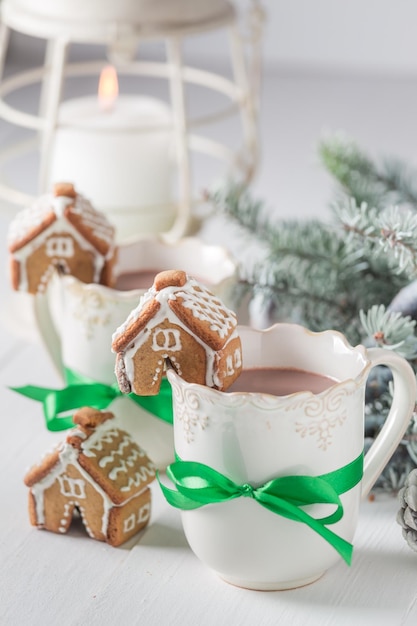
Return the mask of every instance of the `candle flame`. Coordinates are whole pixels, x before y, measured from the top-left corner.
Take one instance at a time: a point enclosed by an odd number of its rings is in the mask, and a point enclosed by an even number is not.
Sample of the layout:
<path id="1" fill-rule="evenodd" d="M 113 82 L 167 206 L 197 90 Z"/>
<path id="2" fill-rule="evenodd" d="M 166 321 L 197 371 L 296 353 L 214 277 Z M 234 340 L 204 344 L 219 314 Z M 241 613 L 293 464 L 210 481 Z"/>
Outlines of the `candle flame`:
<path id="1" fill-rule="evenodd" d="M 102 110 L 109 111 L 113 108 L 115 102 L 116 102 L 119 90 L 117 72 L 113 65 L 109 65 L 104 67 L 101 73 L 98 88 L 98 98 L 100 107 Z"/>

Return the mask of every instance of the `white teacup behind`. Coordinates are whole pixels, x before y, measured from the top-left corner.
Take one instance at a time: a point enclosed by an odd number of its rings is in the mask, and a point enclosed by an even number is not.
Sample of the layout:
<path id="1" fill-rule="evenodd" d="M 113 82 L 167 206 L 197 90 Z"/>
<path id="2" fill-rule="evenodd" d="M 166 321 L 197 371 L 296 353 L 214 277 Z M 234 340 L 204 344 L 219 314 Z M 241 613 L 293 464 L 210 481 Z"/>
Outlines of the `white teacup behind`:
<path id="1" fill-rule="evenodd" d="M 340 469 L 360 458 L 364 447 L 364 397 L 366 380 L 371 367 L 384 362 L 393 372 L 395 389 L 392 407 L 383 429 L 365 457 L 363 479 L 340 496 L 343 506 L 343 517 L 328 528 L 350 543 L 356 528 L 360 498 L 367 494 L 402 438 L 410 419 L 416 398 L 416 383 L 412 369 L 406 361 L 393 353 L 377 349 L 366 350 L 363 346 L 351 347 L 339 332 L 313 333 L 297 325 L 278 324 L 265 331 L 241 327 L 244 370 L 256 368 L 301 370 L 330 378 L 329 387 L 317 394 L 303 391 L 280 397 L 264 393 L 232 392 L 226 393 L 184 381 L 171 369 L 167 375 L 173 389 L 175 448 L 180 460 L 198 462 L 216 470 L 239 485 L 249 485 L 256 488 L 278 477 L 299 475 L 320 476 Z M 287 519 L 266 509 L 251 497 L 238 497 L 228 501 L 214 503 L 182 512 L 183 527 L 191 548 L 202 561 L 228 582 L 252 589 L 286 589 L 313 582 L 341 557 L 334 547 L 304 523 Z M 313 504 L 301 507 L 316 519 L 330 515 L 335 508 L 328 505 Z"/>
<path id="2" fill-rule="evenodd" d="M 138 241 L 120 248 L 117 269 L 116 288 L 112 289 L 95 283 L 86 284 L 69 275 L 56 275 L 51 282 L 46 294 L 40 294 L 34 297 L 35 316 L 41 338 L 62 378 L 66 368 L 96 381 L 111 385 L 116 382 L 114 372 L 115 356 L 111 351 L 112 332 L 123 322 L 145 292 L 152 284 L 153 276 L 161 270 L 179 267 L 197 277 L 224 300 L 228 301 L 236 275 L 236 266 L 224 248 L 205 244 L 196 238 L 186 238 L 174 243 L 167 243 L 157 237 Z M 149 414 L 126 397 L 115 399 L 111 409 L 123 423 L 123 427 L 133 434 L 158 467 L 164 467 L 173 459 L 173 438 L 171 426 Z M 118 289 L 118 283 L 126 288 L 136 284 L 141 288 L 124 290 Z"/>

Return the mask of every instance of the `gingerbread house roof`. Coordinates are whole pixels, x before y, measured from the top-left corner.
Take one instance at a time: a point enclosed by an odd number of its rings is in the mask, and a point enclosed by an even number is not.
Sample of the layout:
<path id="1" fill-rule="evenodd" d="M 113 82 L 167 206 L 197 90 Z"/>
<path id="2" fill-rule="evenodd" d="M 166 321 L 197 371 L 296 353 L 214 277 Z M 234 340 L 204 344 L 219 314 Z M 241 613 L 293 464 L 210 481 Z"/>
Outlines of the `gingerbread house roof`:
<path id="1" fill-rule="evenodd" d="M 96 210 L 86 198 L 76 192 L 73 185 L 69 183 L 60 183 L 55 185 L 52 193 L 43 195 L 30 207 L 19 212 L 10 225 L 8 235 L 8 248 L 11 253 L 17 252 L 48 230 L 57 220 L 64 219 L 85 240 L 100 254 L 104 257 L 109 256 L 114 247 L 114 237 L 115 229 L 108 221 L 104 214 Z"/>
<path id="2" fill-rule="evenodd" d="M 25 484 L 30 487 L 61 474 L 69 464 L 79 465 L 110 498 L 114 504 L 121 504 L 142 491 L 155 478 L 155 467 L 144 451 L 136 444 L 128 433 L 119 429 L 113 421 L 114 415 L 109 412 L 102 412 L 85 406 L 74 415 L 74 421 L 78 426 L 71 430 L 66 439 L 60 446 L 43 458 L 41 462 L 30 469 L 24 479 Z"/>
<path id="3" fill-rule="evenodd" d="M 181 270 L 168 270 L 157 275 L 152 286 L 141 299 L 138 305 L 130 314 L 125 322 L 114 332 L 112 340 L 112 351 L 117 352 L 122 352 L 128 348 L 142 331 L 146 331 L 150 324 L 156 324 L 168 317 L 175 316 L 177 322 L 187 330 L 195 335 L 212 350 L 221 350 L 235 330 L 237 325 L 237 321 L 235 313 L 226 307 L 212 292 Z"/>

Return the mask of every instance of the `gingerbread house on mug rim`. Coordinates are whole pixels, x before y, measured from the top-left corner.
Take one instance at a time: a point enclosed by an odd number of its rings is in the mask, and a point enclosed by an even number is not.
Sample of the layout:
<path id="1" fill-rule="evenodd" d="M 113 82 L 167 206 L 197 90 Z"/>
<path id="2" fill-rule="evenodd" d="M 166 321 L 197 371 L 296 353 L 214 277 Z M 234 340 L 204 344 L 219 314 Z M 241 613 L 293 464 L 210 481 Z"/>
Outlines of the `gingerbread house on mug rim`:
<path id="1" fill-rule="evenodd" d="M 158 393 L 167 360 L 186 381 L 197 383 L 224 390 L 239 376 L 242 367 L 241 344 L 236 328 L 237 324 L 236 315 L 205 287 L 181 270 L 169 270 L 158 274 L 155 278 L 152 288 L 143 296 L 138 305 L 113 335 L 112 349 L 116 354 L 116 374 L 120 389 L 126 393 L 134 392 L 139 395 L 154 395 Z"/>
<path id="2" fill-rule="evenodd" d="M 39 465 L 35 465 L 26 475 L 24 481 L 29 488 L 29 514 L 32 525 L 58 533 L 66 533 L 70 526 L 74 511 L 78 510 L 89 536 L 116 546 L 128 540 L 148 523 L 150 516 L 151 494 L 148 484 L 155 478 L 155 467 L 142 449 L 128 435 L 114 424 L 113 414 L 85 407 L 74 414 L 74 422 L 78 426 L 71 430 L 64 443 L 45 457 Z"/>
<path id="3" fill-rule="evenodd" d="M 27 291 L 33 294 L 45 291 L 48 282 L 56 267 L 67 273 L 72 275 L 87 283 L 94 282 L 112 286 L 116 248 L 114 242 L 115 230 L 102 213 L 94 209 L 88 200 L 76 192 L 71 183 L 60 183 L 55 185 L 52 193 L 41 196 L 32 206 L 18 213 L 10 225 L 8 236 L 8 245 L 10 256 L 10 269 L 12 286 L 16 290 Z"/>

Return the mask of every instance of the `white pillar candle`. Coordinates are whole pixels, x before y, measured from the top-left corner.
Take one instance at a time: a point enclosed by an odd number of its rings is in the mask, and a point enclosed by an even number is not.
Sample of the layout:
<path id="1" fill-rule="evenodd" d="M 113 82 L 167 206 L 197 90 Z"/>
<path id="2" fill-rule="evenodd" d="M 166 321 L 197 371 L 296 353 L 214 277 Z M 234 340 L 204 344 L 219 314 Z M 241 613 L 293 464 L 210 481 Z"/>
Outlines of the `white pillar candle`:
<path id="1" fill-rule="evenodd" d="M 72 182 L 78 191 L 89 198 L 95 207 L 103 211 L 116 227 L 118 240 L 123 241 L 145 234 L 162 232 L 169 229 L 174 220 L 176 210 L 173 199 L 174 164 L 172 134 L 172 118 L 170 110 L 162 101 L 143 96 L 121 95 L 113 103 L 101 106 L 97 97 L 85 97 L 64 102 L 59 110 L 59 125 L 53 141 L 48 179 L 49 184 L 62 180 Z"/>

